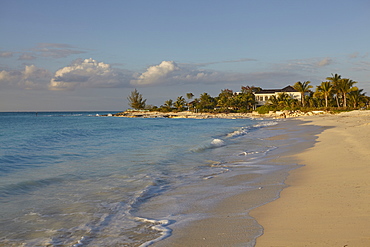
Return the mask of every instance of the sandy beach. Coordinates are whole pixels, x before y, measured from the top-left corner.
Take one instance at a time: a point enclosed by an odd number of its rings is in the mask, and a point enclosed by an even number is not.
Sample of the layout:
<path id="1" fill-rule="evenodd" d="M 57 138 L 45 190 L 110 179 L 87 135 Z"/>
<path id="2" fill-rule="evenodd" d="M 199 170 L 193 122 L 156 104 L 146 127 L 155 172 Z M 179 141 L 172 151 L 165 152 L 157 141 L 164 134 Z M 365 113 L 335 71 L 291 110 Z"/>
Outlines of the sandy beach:
<path id="1" fill-rule="evenodd" d="M 290 186 L 283 190 L 279 199 L 256 209 L 250 214 L 264 227 L 264 234 L 257 241 L 256 247 L 273 246 L 352 246 L 361 247 L 370 246 L 370 182 L 369 178 L 370 170 L 370 115 L 370 111 L 355 111 L 334 115 L 327 115 L 301 118 L 309 124 L 329 127 L 320 134 L 314 147 L 294 156 L 300 164 L 304 164 L 304 167 L 291 171 L 285 183 Z"/>
<path id="2" fill-rule="evenodd" d="M 272 185 L 264 187 L 260 190 L 248 191 L 228 198 L 207 211 L 211 217 L 193 222 L 184 227 L 173 229 L 172 236 L 154 245 L 155 246 L 255 246 L 259 247 L 272 246 L 352 246 L 361 247 L 370 246 L 370 156 L 368 136 L 370 136 L 370 111 L 355 111 L 334 115 L 320 115 L 286 120 L 276 127 L 281 128 L 287 128 L 290 132 L 285 136 L 275 137 L 294 140 L 294 135 L 302 137 L 307 141 L 291 145 L 280 155 L 270 157 L 270 162 L 280 165 L 295 163 L 303 166 L 288 172 L 276 173 L 262 183 Z M 279 198 L 262 206 L 256 207 L 275 195 L 280 196 Z M 256 243 L 250 240 L 250 236 L 259 232 L 263 236 L 258 237 Z M 243 177 L 232 178 L 234 183 L 243 180 Z M 251 211 L 246 213 L 251 208 L 256 208 Z M 280 180 L 286 181 L 281 185 Z"/>

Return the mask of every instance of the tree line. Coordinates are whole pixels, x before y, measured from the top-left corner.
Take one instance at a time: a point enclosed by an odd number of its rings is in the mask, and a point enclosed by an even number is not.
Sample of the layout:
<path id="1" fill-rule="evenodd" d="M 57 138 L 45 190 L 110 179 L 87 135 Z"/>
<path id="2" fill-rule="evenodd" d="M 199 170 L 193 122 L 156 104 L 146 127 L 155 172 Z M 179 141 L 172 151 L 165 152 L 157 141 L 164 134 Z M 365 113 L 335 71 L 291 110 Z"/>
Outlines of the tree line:
<path id="1" fill-rule="evenodd" d="M 326 110 L 347 110 L 352 109 L 367 108 L 370 101 L 370 97 L 366 96 L 364 92 L 355 85 L 357 82 L 347 78 L 343 78 L 337 74 L 330 74 L 332 75 L 316 87 L 314 92 L 310 81 L 296 82 L 292 87 L 301 94 L 301 100 L 294 99 L 286 93 L 280 93 L 270 97 L 265 105 L 257 108 L 256 110 L 262 113 L 272 110 L 302 110 L 302 111 L 315 109 Z M 254 93 L 259 92 L 262 88 L 253 86 L 242 86 L 240 92 L 234 92 L 229 89 L 222 89 L 218 96 L 213 97 L 206 93 L 201 94 L 198 98 L 194 98 L 194 93 L 187 93 L 185 98 L 181 95 L 175 100 L 170 99 L 166 101 L 159 107 L 146 104 L 146 100 L 136 89 L 128 96 L 129 106 L 137 110 L 149 110 L 166 112 L 187 110 L 197 112 L 250 112 L 254 110 L 257 102 Z"/>

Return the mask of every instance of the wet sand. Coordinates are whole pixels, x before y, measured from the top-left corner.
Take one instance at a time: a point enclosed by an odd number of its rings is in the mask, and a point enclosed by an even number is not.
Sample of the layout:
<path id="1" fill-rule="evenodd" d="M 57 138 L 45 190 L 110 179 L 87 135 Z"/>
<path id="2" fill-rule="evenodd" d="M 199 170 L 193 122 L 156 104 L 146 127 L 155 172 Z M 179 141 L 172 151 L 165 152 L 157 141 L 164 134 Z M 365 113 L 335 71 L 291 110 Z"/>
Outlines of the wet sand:
<path id="1" fill-rule="evenodd" d="M 197 210 L 203 214 L 206 213 L 208 217 L 190 222 L 177 224 L 170 226 L 173 231 L 170 237 L 154 244 L 155 247 L 164 246 L 184 247 L 189 246 L 254 246 L 256 238 L 263 233 L 263 228 L 256 220 L 249 215 L 250 210 L 278 198 L 280 191 L 286 187 L 283 181 L 287 178 L 289 170 L 300 167 L 291 155 L 313 146 L 317 137 L 315 135 L 323 131 L 325 128 L 309 125 L 303 125 L 301 121 L 288 119 L 281 121 L 278 125 L 267 128 L 277 129 L 279 134 L 283 128 L 287 134 L 276 136 L 269 138 L 272 142 L 281 142 L 280 148 L 275 152 L 271 152 L 266 159 L 259 161 L 260 164 L 279 166 L 273 173 L 268 174 L 264 174 L 257 184 L 253 184 L 257 189 L 246 191 L 242 191 L 236 195 L 229 196 L 216 205 L 207 209 L 188 209 L 191 211 Z M 239 184 L 249 179 L 247 175 L 239 175 L 222 180 L 217 180 L 217 183 Z"/>

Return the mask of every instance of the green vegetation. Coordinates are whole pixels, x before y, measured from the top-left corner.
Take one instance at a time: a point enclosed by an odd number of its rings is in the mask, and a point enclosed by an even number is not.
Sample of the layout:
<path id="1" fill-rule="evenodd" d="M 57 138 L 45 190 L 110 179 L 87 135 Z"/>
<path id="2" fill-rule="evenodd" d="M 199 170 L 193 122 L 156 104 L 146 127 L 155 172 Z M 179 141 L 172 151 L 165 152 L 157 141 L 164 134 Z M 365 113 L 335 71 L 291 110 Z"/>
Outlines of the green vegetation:
<path id="1" fill-rule="evenodd" d="M 305 106 L 305 93 L 309 92 L 312 87 L 312 86 L 308 84 L 312 83 L 310 81 L 306 81 L 302 83 L 299 81 L 295 83 L 293 87 L 294 87 L 294 89 L 301 93 L 301 103 L 304 108 Z"/>
<path id="2" fill-rule="evenodd" d="M 144 101 L 142 96 L 135 88 L 135 90 L 131 92 L 130 96 L 127 98 L 129 102 L 130 107 L 134 108 L 132 109 L 140 110 L 145 108 L 146 104 L 146 98 Z"/>
<path id="3" fill-rule="evenodd" d="M 256 101 L 254 93 L 258 92 L 262 88 L 251 86 L 245 86 L 241 87 L 241 92 L 234 92 L 229 89 L 222 89 L 218 96 L 213 97 L 206 93 L 201 94 L 198 98 L 194 98 L 194 93 L 186 93 L 187 100 L 182 96 L 177 97 L 176 102 L 171 99 L 166 101 L 160 107 L 154 106 L 146 106 L 141 94 L 135 89 L 128 98 L 130 106 L 135 109 L 143 109 L 167 112 L 188 110 L 195 112 L 213 112 L 217 113 L 240 112 L 250 112 L 256 109 L 261 115 L 271 111 L 290 110 L 299 110 L 304 112 L 315 110 L 333 111 L 333 112 L 350 110 L 364 108 L 368 108 L 370 97 L 366 96 L 362 89 L 354 86 L 357 82 L 347 78 L 343 78 L 337 74 L 332 75 L 328 77 L 320 85 L 316 86 L 315 91 L 310 90 L 313 88 L 310 81 L 296 82 L 293 87 L 302 95 L 301 100 L 293 99 L 288 93 L 281 93 L 270 97 L 266 104 L 255 109 Z"/>

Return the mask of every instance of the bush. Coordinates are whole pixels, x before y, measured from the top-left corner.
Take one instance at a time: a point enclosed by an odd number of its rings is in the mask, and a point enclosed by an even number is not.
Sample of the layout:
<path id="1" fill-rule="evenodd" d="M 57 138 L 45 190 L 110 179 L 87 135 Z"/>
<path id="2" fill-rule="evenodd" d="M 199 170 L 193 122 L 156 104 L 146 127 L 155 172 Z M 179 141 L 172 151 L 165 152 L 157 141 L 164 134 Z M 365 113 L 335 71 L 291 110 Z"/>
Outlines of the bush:
<path id="1" fill-rule="evenodd" d="M 260 114 L 266 114 L 270 112 L 268 111 L 276 111 L 276 107 L 268 105 L 264 105 L 259 107 L 255 110 Z"/>

